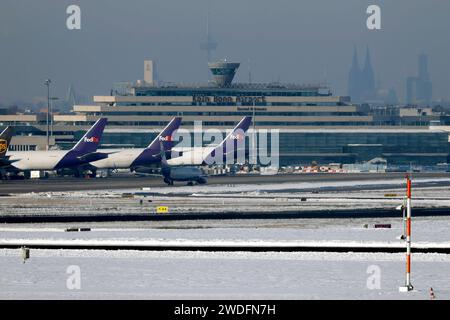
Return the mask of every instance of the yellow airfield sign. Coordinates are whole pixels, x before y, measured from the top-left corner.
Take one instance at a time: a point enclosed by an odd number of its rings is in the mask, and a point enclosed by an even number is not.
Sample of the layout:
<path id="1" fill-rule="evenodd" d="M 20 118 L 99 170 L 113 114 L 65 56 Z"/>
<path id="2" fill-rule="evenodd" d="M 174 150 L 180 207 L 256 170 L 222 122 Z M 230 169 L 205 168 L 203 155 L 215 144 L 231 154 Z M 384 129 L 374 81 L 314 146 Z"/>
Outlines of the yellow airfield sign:
<path id="1" fill-rule="evenodd" d="M 156 209 L 156 213 L 160 214 L 164 214 L 169 213 L 169 207 L 167 206 L 158 206 Z"/>

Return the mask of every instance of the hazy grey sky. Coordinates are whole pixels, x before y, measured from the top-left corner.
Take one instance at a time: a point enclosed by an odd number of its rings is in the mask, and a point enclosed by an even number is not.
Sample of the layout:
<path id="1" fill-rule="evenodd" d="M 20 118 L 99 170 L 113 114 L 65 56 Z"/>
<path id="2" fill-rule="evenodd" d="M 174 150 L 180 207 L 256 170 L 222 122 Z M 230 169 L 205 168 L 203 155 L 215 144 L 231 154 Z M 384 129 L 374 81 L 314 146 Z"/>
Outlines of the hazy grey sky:
<path id="1" fill-rule="evenodd" d="M 450 0 L 397 0 L 393 1 L 367 0 L 211 0 L 211 29 L 215 40 L 220 44 L 213 57 L 242 62 L 236 81 L 248 81 L 248 60 L 250 60 L 254 82 L 266 82 L 278 80 L 285 82 L 318 82 L 327 79 L 336 94 L 347 94 L 347 80 L 354 44 L 358 48 L 361 65 L 367 44 L 370 48 L 374 68 L 383 88 L 395 88 L 400 98 L 404 99 L 405 77 L 417 74 L 417 54 L 429 53 L 429 68 L 434 87 L 433 98 L 450 100 L 450 18 Z M 0 0 L 0 103 L 37 99 L 46 95 L 43 79 L 50 77 L 54 82 L 55 96 L 64 97 L 69 84 L 73 83 L 76 90 L 90 96 L 96 94 L 108 94 L 113 82 L 132 81 L 143 78 L 143 59 L 150 58 L 156 59 L 159 74 L 166 81 L 198 82 L 207 80 L 206 55 L 198 46 L 205 36 L 205 23 L 208 0 Z M 366 7 L 371 4 L 381 5 L 382 31 L 369 31 L 366 26 Z M 71 3 L 81 6 L 81 30 L 72 31 L 66 28 L 66 9 Z"/>

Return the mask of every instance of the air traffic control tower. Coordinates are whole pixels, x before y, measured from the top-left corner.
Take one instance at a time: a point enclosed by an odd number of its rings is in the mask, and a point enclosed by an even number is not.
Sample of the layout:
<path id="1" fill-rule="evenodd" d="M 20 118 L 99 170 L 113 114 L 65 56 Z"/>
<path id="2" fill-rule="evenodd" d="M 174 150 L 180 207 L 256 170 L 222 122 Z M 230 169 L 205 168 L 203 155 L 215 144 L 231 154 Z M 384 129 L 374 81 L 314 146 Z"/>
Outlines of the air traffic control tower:
<path id="1" fill-rule="evenodd" d="M 240 65 L 240 63 L 232 63 L 224 61 L 209 63 L 208 62 L 208 66 L 212 73 L 214 78 L 215 83 L 220 87 L 228 87 L 230 86 L 236 72 Z"/>

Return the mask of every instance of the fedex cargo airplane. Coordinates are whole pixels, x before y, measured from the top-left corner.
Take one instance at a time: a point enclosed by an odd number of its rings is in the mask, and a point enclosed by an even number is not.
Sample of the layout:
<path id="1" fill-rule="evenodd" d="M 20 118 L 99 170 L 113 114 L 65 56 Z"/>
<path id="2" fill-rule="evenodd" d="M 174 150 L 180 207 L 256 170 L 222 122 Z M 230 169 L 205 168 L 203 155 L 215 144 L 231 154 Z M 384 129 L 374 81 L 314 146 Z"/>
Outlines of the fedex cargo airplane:
<path id="1" fill-rule="evenodd" d="M 214 146 L 200 147 L 196 147 L 188 149 L 183 149 L 179 156 L 176 156 L 177 151 L 176 147 L 172 149 L 172 158 L 167 160 L 167 164 L 170 166 L 203 165 L 210 164 L 214 164 L 215 159 L 224 164 L 228 157 L 235 156 L 239 147 L 244 145 L 245 134 L 251 123 L 253 117 L 245 116 L 218 146 Z M 218 157 L 222 158 L 219 161 Z"/>
<path id="2" fill-rule="evenodd" d="M 69 168 L 75 168 L 87 164 L 94 159 L 102 158 L 108 156 L 105 154 L 96 152 L 102 136 L 107 120 L 106 118 L 100 118 L 86 133 L 71 150 L 30 151 L 26 151 L 8 152 L 6 156 L 9 165 L 7 169 L 11 171 L 52 170 L 55 170 Z"/>
<path id="3" fill-rule="evenodd" d="M 182 152 L 176 152 L 177 148 L 172 148 L 171 159 L 166 159 L 165 155 L 168 150 L 161 144 L 161 172 L 165 182 L 169 185 L 173 185 L 175 181 L 188 182 L 189 186 L 195 182 L 199 184 L 203 184 L 207 183 L 207 177 L 199 166 L 213 164 L 218 161 L 225 164 L 232 156 L 233 162 L 238 151 L 246 152 L 243 150 L 237 150 L 244 145 L 245 134 L 251 123 L 252 117 L 244 117 L 219 145 L 215 146 L 201 147 L 196 147 L 185 150 L 184 148 Z M 150 174 L 147 168 L 137 168 L 135 171 L 142 174 Z M 175 155 L 179 153 L 178 157 Z"/>
<path id="4" fill-rule="evenodd" d="M 110 153 L 103 159 L 89 162 L 91 166 L 97 169 L 129 169 L 133 171 L 138 168 L 142 167 L 146 167 L 150 165 L 161 161 L 161 147 L 161 142 L 165 150 L 170 150 L 173 145 L 172 137 L 174 132 L 178 129 L 181 123 L 181 117 L 174 117 L 169 123 L 151 143 L 145 148 L 119 149 L 110 149 L 100 150 L 103 152 Z"/>

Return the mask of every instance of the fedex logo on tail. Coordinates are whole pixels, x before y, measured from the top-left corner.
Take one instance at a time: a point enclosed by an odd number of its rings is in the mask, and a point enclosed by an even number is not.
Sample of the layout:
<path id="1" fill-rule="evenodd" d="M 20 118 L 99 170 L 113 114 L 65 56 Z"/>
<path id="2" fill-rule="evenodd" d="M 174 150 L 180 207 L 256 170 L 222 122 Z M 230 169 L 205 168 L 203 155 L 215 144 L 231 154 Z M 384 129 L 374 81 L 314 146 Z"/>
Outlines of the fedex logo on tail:
<path id="1" fill-rule="evenodd" d="M 238 133 L 239 134 L 231 134 L 230 137 L 231 140 L 236 140 L 240 141 L 244 139 L 244 136 L 243 135 Z"/>
<path id="2" fill-rule="evenodd" d="M 159 137 L 159 141 L 165 142 L 169 141 L 172 141 L 172 137 L 170 135 L 168 136 L 164 136 L 166 137 L 161 136 Z"/>
<path id="3" fill-rule="evenodd" d="M 94 136 L 90 138 L 85 137 L 84 140 L 84 142 L 91 143 L 97 143 L 99 142 L 99 138 Z"/>

